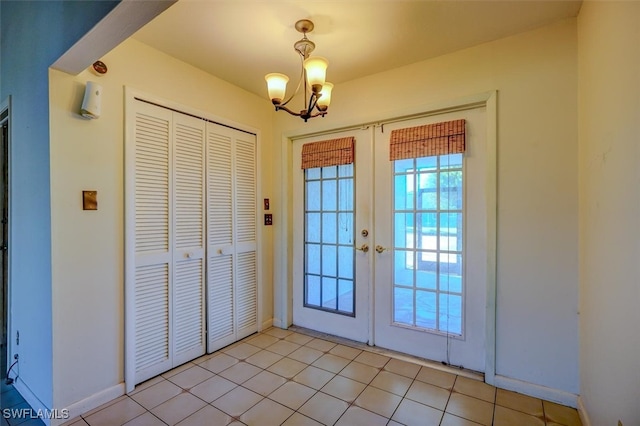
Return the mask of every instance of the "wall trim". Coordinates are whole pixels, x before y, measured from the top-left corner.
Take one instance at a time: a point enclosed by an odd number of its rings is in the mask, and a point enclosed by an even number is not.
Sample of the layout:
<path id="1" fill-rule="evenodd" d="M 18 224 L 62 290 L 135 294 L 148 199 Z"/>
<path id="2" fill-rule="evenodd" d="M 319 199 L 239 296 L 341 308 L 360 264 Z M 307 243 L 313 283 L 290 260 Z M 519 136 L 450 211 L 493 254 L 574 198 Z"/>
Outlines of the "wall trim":
<path id="1" fill-rule="evenodd" d="M 274 327 L 274 321 L 271 317 L 270 319 L 263 321 L 261 327 L 259 331 L 262 331 L 272 327 L 273 325 Z"/>
<path id="2" fill-rule="evenodd" d="M 277 318 L 272 319 L 272 323 L 273 327 L 281 328 L 285 329 L 289 327 L 287 326 L 283 326 L 283 324 L 284 324 L 282 320 Z"/>
<path id="3" fill-rule="evenodd" d="M 124 382 L 103 390 L 72 404 L 66 408 L 69 410 L 70 420 L 84 414 L 96 408 L 125 394 L 125 385 Z M 52 426 L 64 423 L 66 420 L 60 422 L 52 421 Z"/>
<path id="4" fill-rule="evenodd" d="M 501 388 L 523 394 L 568 406 L 576 409 L 578 405 L 578 395 L 568 392 L 516 379 L 496 374 L 495 377 L 495 386 Z"/>
<path id="5" fill-rule="evenodd" d="M 584 400 L 582 396 L 578 395 L 577 400 L 577 408 L 579 416 L 583 426 L 592 426 L 592 422 L 590 420 L 588 413 L 584 404 Z"/>

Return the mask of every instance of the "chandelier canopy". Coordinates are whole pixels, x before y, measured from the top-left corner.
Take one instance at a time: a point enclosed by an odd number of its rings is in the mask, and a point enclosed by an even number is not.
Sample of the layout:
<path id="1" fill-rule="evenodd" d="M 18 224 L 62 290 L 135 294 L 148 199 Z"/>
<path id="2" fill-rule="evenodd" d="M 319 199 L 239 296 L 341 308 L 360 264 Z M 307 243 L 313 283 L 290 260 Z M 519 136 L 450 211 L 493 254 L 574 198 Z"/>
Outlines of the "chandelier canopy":
<path id="1" fill-rule="evenodd" d="M 307 38 L 307 33 L 313 31 L 314 25 L 312 21 L 304 19 L 296 22 L 295 27 L 297 31 L 303 34 L 303 38 L 294 43 L 294 49 L 301 57 L 301 73 L 295 92 L 285 101 L 286 87 L 290 77 L 280 73 L 270 73 L 265 76 L 269 95 L 275 107 L 276 111 L 283 110 L 292 115 L 301 117 L 305 122 L 310 118 L 326 115 L 331 99 L 331 92 L 334 85 L 325 81 L 328 62 L 324 57 L 309 57 L 315 48 L 315 44 Z M 300 90 L 304 85 L 304 104 L 306 108 L 297 112 L 290 109 L 286 106 Z"/>

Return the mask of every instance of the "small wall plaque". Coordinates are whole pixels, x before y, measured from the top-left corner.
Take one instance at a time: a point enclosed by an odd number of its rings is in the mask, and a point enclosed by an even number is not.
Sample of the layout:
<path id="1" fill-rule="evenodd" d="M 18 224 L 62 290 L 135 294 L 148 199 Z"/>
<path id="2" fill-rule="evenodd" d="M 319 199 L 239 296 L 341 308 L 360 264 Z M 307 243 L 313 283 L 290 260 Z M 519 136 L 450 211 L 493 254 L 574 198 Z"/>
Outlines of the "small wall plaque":
<path id="1" fill-rule="evenodd" d="M 97 210 L 97 191 L 82 191 L 83 201 L 83 210 Z"/>

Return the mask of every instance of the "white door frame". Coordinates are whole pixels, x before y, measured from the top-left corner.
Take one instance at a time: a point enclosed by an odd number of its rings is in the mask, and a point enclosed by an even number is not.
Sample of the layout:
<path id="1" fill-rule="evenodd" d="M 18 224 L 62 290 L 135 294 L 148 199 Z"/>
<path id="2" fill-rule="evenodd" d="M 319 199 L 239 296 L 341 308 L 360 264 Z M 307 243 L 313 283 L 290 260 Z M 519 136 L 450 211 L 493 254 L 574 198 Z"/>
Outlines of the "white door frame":
<path id="1" fill-rule="evenodd" d="M 486 332 L 485 383 L 495 384 L 496 344 L 496 261 L 497 239 L 497 91 L 491 91 L 453 100 L 440 102 L 395 112 L 374 122 L 366 123 L 356 123 L 337 129 L 326 128 L 312 133 L 305 133 L 301 130 L 282 133 L 280 194 L 289 194 L 293 183 L 292 166 L 292 144 L 295 139 L 366 126 L 374 126 L 386 123 L 436 115 L 451 112 L 486 107 L 486 141 L 487 145 L 486 184 L 487 221 L 486 225 L 487 239 L 487 273 Z M 292 254 L 293 242 L 293 206 L 289 198 L 282 196 L 280 200 L 281 222 L 284 225 L 278 228 L 274 243 L 276 256 L 274 260 L 274 326 L 285 328 L 292 324 L 293 276 Z M 370 298 L 374 297 L 374 285 L 370 285 Z M 370 330 L 370 342 L 375 344 L 375 337 Z M 374 312 L 369 314 L 373 318 Z"/>
<path id="2" fill-rule="evenodd" d="M 135 387 L 135 324 L 133 318 L 135 318 L 134 289 L 125 284 L 132 281 L 135 273 L 135 242 L 133 238 L 134 210 L 132 206 L 135 202 L 132 179 L 127 180 L 127 176 L 132 174 L 135 166 L 132 153 L 133 127 L 132 115 L 135 108 L 136 98 L 182 113 L 198 117 L 239 130 L 254 134 L 256 138 L 256 175 L 258 179 L 256 183 L 256 199 L 261 201 L 263 192 L 262 183 L 262 170 L 261 161 L 262 155 L 261 130 L 200 110 L 126 86 L 124 86 L 124 133 L 125 157 L 123 170 L 125 175 L 124 203 L 125 207 L 123 212 L 124 220 L 125 267 L 124 274 L 124 341 L 125 345 L 124 356 L 124 370 L 125 394 L 133 391 Z M 263 238 L 263 228 L 261 224 L 261 209 L 256 208 L 256 238 L 257 250 L 256 259 L 257 281 L 257 318 L 258 332 L 266 325 L 262 322 L 263 316 L 263 270 L 265 251 L 262 246 Z"/>

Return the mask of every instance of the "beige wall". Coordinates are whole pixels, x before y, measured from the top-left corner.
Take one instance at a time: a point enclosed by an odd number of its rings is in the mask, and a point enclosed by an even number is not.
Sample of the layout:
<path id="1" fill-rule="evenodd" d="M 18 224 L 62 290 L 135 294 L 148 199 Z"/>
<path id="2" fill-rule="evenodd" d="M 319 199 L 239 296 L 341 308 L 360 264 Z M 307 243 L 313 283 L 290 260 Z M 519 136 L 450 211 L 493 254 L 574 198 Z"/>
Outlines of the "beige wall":
<path id="1" fill-rule="evenodd" d="M 584 2 L 578 21 L 579 65 L 580 214 L 580 394 L 592 425 L 615 425 L 619 419 L 625 426 L 640 424 L 640 263 L 640 137 L 640 2 Z"/>
<path id="2" fill-rule="evenodd" d="M 261 154 L 259 183 L 264 197 L 270 197 L 272 184 L 270 155 L 272 110 L 270 102 L 240 89 L 133 40 L 128 40 L 103 58 L 110 71 L 101 78 L 87 71 L 75 77 L 56 71 L 50 71 L 51 135 L 50 154 L 51 176 L 51 199 L 54 371 L 54 407 L 63 408 L 123 382 L 124 359 L 123 274 L 124 243 L 123 202 L 123 110 L 125 85 L 219 117 L 259 129 Z M 272 316 L 272 228 L 263 227 L 263 300 L 261 321 L 270 320 Z M 84 120 L 78 114 L 87 80 L 98 81 L 103 87 L 102 116 L 96 120 Z M 98 190 L 98 209 L 94 211 L 82 211 L 81 190 Z"/>
<path id="3" fill-rule="evenodd" d="M 279 140 L 284 132 L 290 135 L 334 128 L 397 116 L 431 104 L 498 89 L 497 326 L 496 371 L 502 385 L 575 405 L 578 391 L 578 182 L 577 133 L 577 48 L 576 19 L 571 19 L 547 27 L 336 86 L 329 115 L 304 125 L 301 120 L 278 113 L 273 140 Z M 289 229 L 278 234 L 278 266 L 287 264 L 283 252 Z M 291 190 L 285 187 L 279 192 L 290 216 L 292 207 L 287 195 Z M 276 295 L 276 318 L 280 318 L 283 298 Z M 276 271 L 276 284 L 286 279 L 286 269 Z M 280 153 L 274 152 L 274 163 L 281 169 Z M 283 173 L 279 172 L 277 181 L 283 180 Z"/>

